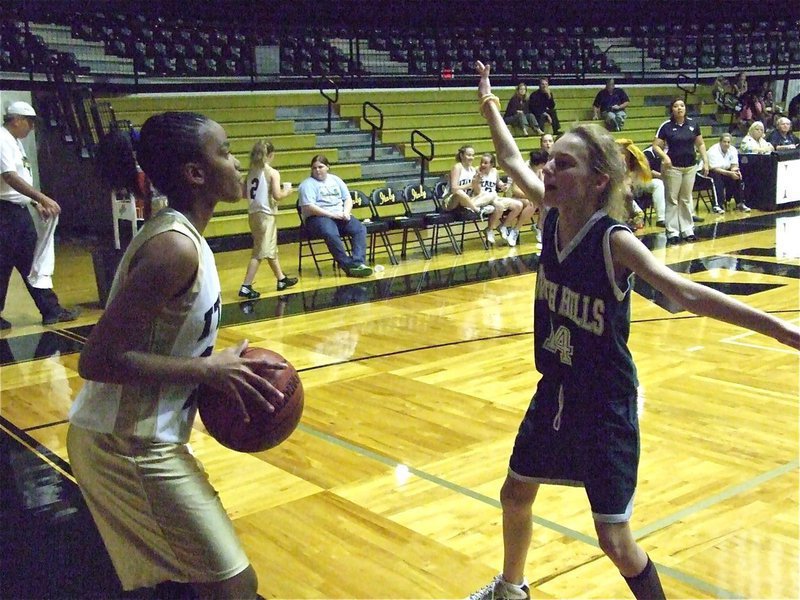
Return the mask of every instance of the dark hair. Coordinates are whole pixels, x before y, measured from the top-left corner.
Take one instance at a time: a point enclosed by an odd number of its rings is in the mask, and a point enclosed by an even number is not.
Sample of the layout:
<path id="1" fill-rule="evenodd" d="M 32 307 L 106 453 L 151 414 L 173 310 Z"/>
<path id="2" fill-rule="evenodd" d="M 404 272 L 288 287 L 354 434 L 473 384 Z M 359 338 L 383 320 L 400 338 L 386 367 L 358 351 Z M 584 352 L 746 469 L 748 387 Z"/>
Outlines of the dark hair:
<path id="1" fill-rule="evenodd" d="M 541 148 L 537 150 L 531 150 L 529 157 L 529 165 L 533 167 L 534 166 L 543 165 L 547 163 L 549 159 L 549 153 Z"/>
<path id="2" fill-rule="evenodd" d="M 672 98 L 668 106 L 670 117 L 672 117 L 673 108 L 675 103 L 679 101 L 683 102 L 685 106 L 686 105 L 686 101 L 683 97 L 679 96 L 675 96 L 677 97 Z"/>
<path id="3" fill-rule="evenodd" d="M 131 137 L 128 133 L 120 129 L 116 128 L 110 131 L 101 139 L 96 152 L 97 165 L 101 176 L 110 187 L 115 190 L 125 188 L 132 191 L 136 186 L 137 167 Z"/>
<path id="4" fill-rule="evenodd" d="M 330 165 L 328 158 L 323 154 L 318 154 L 313 157 L 311 161 L 310 166 L 313 167 L 314 163 L 319 162 L 320 162 L 327 166 L 331 166 Z"/>
<path id="5" fill-rule="evenodd" d="M 167 112 L 150 116 L 141 127 L 138 149 L 139 164 L 150 179 L 155 187 L 167 196 L 170 206 L 179 210 L 188 209 L 189 189 L 181 175 L 181 167 L 188 162 L 203 160 L 204 154 L 204 140 L 203 129 L 212 122 L 209 118 L 201 114 L 189 112 Z"/>

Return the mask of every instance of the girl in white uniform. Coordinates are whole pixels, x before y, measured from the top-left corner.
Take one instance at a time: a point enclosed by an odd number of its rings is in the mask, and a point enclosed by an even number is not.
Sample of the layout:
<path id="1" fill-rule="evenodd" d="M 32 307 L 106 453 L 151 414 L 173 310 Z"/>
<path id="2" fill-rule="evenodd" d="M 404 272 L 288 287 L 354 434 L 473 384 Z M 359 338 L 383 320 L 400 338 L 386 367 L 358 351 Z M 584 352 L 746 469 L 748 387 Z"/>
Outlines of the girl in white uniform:
<path id="1" fill-rule="evenodd" d="M 266 259 L 277 280 L 276 290 L 282 291 L 297 284 L 298 279 L 286 276 L 282 270 L 278 257 L 277 229 L 276 218 L 278 210 L 278 201 L 287 198 L 291 192 L 291 184 L 281 185 L 280 173 L 270 165 L 274 158 L 274 146 L 268 140 L 259 140 L 254 145 L 250 154 L 250 164 L 244 186 L 244 191 L 250 201 L 248 218 L 253 240 L 253 249 L 244 280 L 239 291 L 239 296 L 248 299 L 260 298 L 260 293 L 253 289 L 252 285 L 262 260 Z"/>
<path id="2" fill-rule="evenodd" d="M 486 197 L 474 198 L 473 181 L 477 172 L 473 165 L 475 154 L 474 148 L 470 145 L 463 145 L 456 154 L 456 164 L 451 168 L 449 186 L 450 196 L 446 206 L 447 210 L 455 210 L 460 207 L 478 214 L 482 217 L 494 211 L 494 207 Z"/>
<path id="3" fill-rule="evenodd" d="M 165 113 L 149 118 L 142 126 L 138 154 L 141 165 L 156 187 L 169 198 L 169 206 L 150 219 L 130 244 L 117 271 L 106 310 L 94 328 L 81 355 L 77 370 L 87 382 L 71 407 L 67 446 L 71 467 L 125 590 L 154 586 L 167 580 L 190 584 L 200 597 L 257 598 L 257 579 L 215 490 L 187 445 L 197 406 L 196 389 L 202 383 L 222 391 L 245 416 L 245 399 L 271 407 L 268 400 L 281 394 L 252 369 L 257 365 L 285 369 L 283 364 L 241 356 L 248 342 L 212 354 L 220 319 L 220 285 L 212 252 L 202 236 L 218 201 L 237 202 L 241 191 L 237 160 L 231 155 L 222 126 L 195 113 Z"/>

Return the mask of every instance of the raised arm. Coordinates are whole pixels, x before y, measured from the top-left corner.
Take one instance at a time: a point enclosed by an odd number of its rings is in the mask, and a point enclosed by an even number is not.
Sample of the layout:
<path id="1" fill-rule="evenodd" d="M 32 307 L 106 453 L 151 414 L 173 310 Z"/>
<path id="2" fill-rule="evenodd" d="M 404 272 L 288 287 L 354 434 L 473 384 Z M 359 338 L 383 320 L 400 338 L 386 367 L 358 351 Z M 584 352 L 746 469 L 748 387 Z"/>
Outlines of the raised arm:
<path id="1" fill-rule="evenodd" d="M 499 109 L 499 102 L 491 91 L 491 85 L 489 80 L 490 66 L 478 61 L 476 67 L 480 80 L 479 84 L 480 108 L 483 115 L 487 120 L 491 133 L 495 150 L 497 155 L 498 163 L 519 187 L 530 201 L 541 206 L 544 193 L 544 186 L 542 182 L 527 165 L 503 119 Z"/>
<path id="2" fill-rule="evenodd" d="M 773 338 L 795 349 L 800 349 L 800 328 L 790 323 L 752 307 L 715 290 L 685 278 L 667 267 L 656 259 L 644 245 L 629 231 L 617 230 L 612 233 L 610 242 L 615 272 L 620 273 L 622 268 L 633 272 L 672 301 L 695 314 L 709 317 L 755 331 Z"/>

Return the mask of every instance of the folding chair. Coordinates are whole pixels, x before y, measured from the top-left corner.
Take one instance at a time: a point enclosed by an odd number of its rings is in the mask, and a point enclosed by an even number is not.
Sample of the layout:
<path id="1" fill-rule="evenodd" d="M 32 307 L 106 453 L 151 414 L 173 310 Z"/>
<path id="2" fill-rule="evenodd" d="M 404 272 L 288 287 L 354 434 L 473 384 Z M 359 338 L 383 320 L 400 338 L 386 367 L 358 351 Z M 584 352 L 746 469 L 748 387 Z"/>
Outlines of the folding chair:
<path id="1" fill-rule="evenodd" d="M 116 249 L 121 249 L 120 229 L 119 222 L 121 220 L 129 221 L 131 225 L 131 233 L 134 237 L 138 230 L 138 220 L 143 218 L 136 206 L 136 201 L 133 195 L 126 190 L 111 190 L 112 211 L 114 240 Z"/>
<path id="2" fill-rule="evenodd" d="M 372 191 L 370 198 L 370 205 L 374 221 L 386 224 L 391 231 L 402 231 L 401 258 L 406 258 L 407 252 L 408 233 L 412 232 L 415 236 L 425 259 L 430 259 L 431 257 L 421 233 L 427 227 L 423 215 L 414 215 L 409 213 L 403 200 L 399 198 L 394 190 L 388 187 L 381 187 Z"/>
<path id="3" fill-rule="evenodd" d="M 321 276 L 322 272 L 319 265 L 320 262 L 332 262 L 334 271 L 340 268 L 327 248 L 324 239 L 321 237 L 311 235 L 306 228 L 301 209 L 298 201 L 296 208 L 300 220 L 298 250 L 298 273 L 302 273 L 302 258 L 312 257 L 319 276 Z M 350 249 L 350 241 L 349 236 L 343 236 L 344 243 L 349 253 Z M 324 249 L 318 248 L 321 244 Z"/>
<path id="4" fill-rule="evenodd" d="M 449 184 L 445 181 L 440 181 L 435 185 L 434 192 L 434 200 L 437 206 L 437 210 L 444 214 L 452 215 L 452 222 L 461 224 L 459 255 L 463 250 L 466 231 L 468 223 L 473 225 L 478 238 L 486 251 L 489 247 L 486 240 L 484 229 L 481 227 L 482 221 L 480 215 L 472 211 L 459 207 L 451 211 L 446 211 L 447 201 L 449 197 Z"/>
<path id="5" fill-rule="evenodd" d="M 697 213 L 701 200 L 709 213 L 714 205 L 719 205 L 716 201 L 716 191 L 711 178 L 698 172 L 695 178 L 694 186 L 692 191 L 695 196 L 695 212 Z"/>
<path id="6" fill-rule="evenodd" d="M 455 214 L 444 210 L 442 205 L 438 203 L 434 192 L 420 184 L 406 186 L 403 191 L 403 201 L 406 208 L 407 214 L 422 216 L 427 227 L 432 229 L 430 250 L 431 254 L 437 251 L 440 240 L 440 233 L 443 229 L 455 254 L 461 254 L 461 249 L 457 242 L 451 226 L 457 219 Z"/>
<path id="7" fill-rule="evenodd" d="M 387 234 L 391 225 L 387 222 L 379 220 L 372 220 L 374 215 L 370 199 L 365 193 L 359 190 L 352 190 L 351 194 L 353 205 L 352 214 L 361 220 L 365 227 L 368 238 L 369 248 L 369 262 L 374 264 L 377 242 L 379 238 L 391 264 L 395 265 L 399 262 L 396 257 L 391 243 Z"/>
<path id="8" fill-rule="evenodd" d="M 653 223 L 653 217 L 655 210 L 652 193 L 645 191 L 640 191 L 634 196 L 634 200 L 639 207 L 644 213 L 646 222 L 651 226 Z"/>

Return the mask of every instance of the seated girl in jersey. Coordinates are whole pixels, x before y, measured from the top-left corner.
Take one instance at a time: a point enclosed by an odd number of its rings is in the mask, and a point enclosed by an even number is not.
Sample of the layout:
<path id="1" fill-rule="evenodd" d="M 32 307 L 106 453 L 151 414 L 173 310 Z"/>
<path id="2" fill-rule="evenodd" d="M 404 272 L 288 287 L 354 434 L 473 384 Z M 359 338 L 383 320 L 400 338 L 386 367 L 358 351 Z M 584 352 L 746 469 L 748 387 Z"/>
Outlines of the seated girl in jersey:
<path id="1" fill-rule="evenodd" d="M 446 206 L 447 211 L 454 211 L 460 208 L 478 214 L 482 217 L 490 214 L 495 210 L 487 196 L 480 199 L 480 205 L 473 197 L 473 181 L 477 171 L 473 165 L 475 154 L 474 147 L 468 144 L 460 147 L 456 155 L 456 161 L 450 171 L 449 184 L 449 195 Z"/>
<path id="2" fill-rule="evenodd" d="M 494 231 L 502 220 L 502 224 L 500 228 L 501 236 L 511 246 L 516 246 L 516 237 L 509 238 L 509 226 L 515 223 L 523 207 L 522 202 L 517 199 L 501 196 L 508 188 L 507 184 L 499 180 L 494 154 L 486 153 L 481 156 L 481 162 L 478 170 L 473 180 L 473 199 L 476 203 L 481 204 L 488 199 L 496 209 L 489 216 L 487 228 L 485 232 L 487 243 L 494 245 L 496 243 Z"/>

